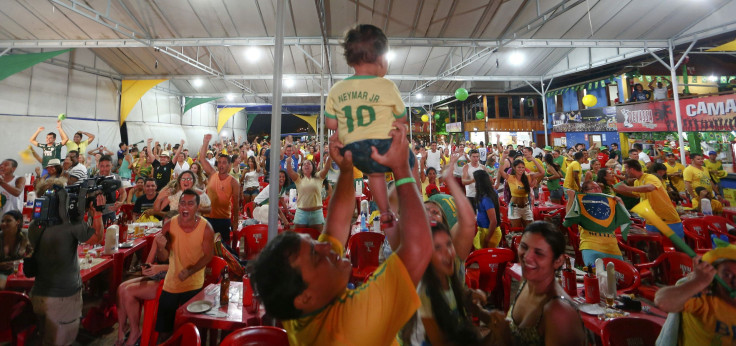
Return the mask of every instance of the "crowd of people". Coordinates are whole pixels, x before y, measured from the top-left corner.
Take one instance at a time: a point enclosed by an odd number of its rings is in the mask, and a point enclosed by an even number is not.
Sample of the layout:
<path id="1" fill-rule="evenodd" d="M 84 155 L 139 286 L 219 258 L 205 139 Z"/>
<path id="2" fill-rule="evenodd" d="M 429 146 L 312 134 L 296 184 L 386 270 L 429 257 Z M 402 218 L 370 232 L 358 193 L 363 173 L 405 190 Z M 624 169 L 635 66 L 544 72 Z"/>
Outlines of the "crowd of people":
<path id="1" fill-rule="evenodd" d="M 286 231 L 271 240 L 252 264 L 252 283 L 269 314 L 283 322 L 292 344 L 391 344 L 400 339 L 403 344 L 582 345 L 589 339 L 575 305 L 555 277 L 564 262 L 567 240 L 555 225 L 534 219 L 533 206 L 545 198 L 570 210 L 578 194 L 607 194 L 628 211 L 641 200 L 649 200 L 654 210 L 679 236 L 684 236 L 680 214 L 688 207 L 701 212 L 706 199 L 717 214 L 725 204 L 718 184 L 725 172 L 715 152 L 690 154 L 687 168 L 671 150 L 652 158 L 635 145 L 624 159 L 618 145 L 560 148 L 495 143 L 489 145 L 458 141 L 408 142 L 405 108 L 394 84 L 385 79 L 387 40 L 379 28 L 363 24 L 347 33 L 344 45 L 346 59 L 357 75 L 335 84 L 326 103 L 327 127 L 336 131 L 323 148 L 315 138 L 301 139 L 248 138 L 214 140 L 206 134 L 191 157 L 185 143 L 161 143 L 150 137 L 142 147 L 120 143 L 117 154 L 102 146 L 87 150 L 96 135 L 79 131 L 69 140 L 59 120 L 57 127 L 61 143 L 54 132 L 47 133 L 45 144 L 35 140 L 45 129 L 39 127 L 30 140 L 32 147 L 42 148 L 35 180 L 37 196 L 55 185 L 71 184 L 92 177 L 111 177 L 122 182 L 113 202 L 98 196 L 96 203 L 107 205 L 102 212 L 88 207 L 88 221 L 47 226 L 32 221 L 27 232 L 22 229 L 25 179 L 14 174 L 19 162 L 7 158 L 0 166 L 0 191 L 3 197 L 0 242 L 0 289 L 13 270 L 12 261 L 36 254 L 40 267 L 31 295 L 45 344 L 70 344 L 76 337 L 82 305 L 77 243 L 99 244 L 104 226 L 127 204 L 136 216 L 152 216 L 163 220 L 163 227 L 142 267 L 142 277 L 123 282 L 118 291 L 118 345 L 134 345 L 140 339 L 140 302 L 155 297 L 159 281 L 163 281 L 156 327 L 162 341 L 173 333 L 175 310 L 203 289 L 204 269 L 213 257 L 218 243 L 229 249 L 231 234 L 239 229 L 246 204 L 268 205 L 271 150 L 279 152 L 278 204 L 279 222 Z M 709 288 L 715 271 L 736 287 L 736 252 L 731 247 L 696 263 L 696 269 L 686 285 L 662 289 L 656 300 L 667 311 L 687 313 L 682 333 L 709 341 L 734 327 L 733 314 L 722 319 L 731 324 L 697 323 L 734 311 L 734 300 Z M 505 220 L 512 229 L 521 230 L 518 253 L 524 279 L 509 312 L 487 308 L 487 293 L 466 287 L 464 264 L 472 250 L 499 247 L 507 230 L 500 227 Z M 362 182 L 365 174 L 385 239 L 386 258 L 372 276 L 357 289 L 348 288 L 352 267 L 344 252 L 355 218 L 356 180 Z M 623 258 L 613 235 L 579 227 L 581 249 L 586 266 L 603 257 Z M 318 239 L 287 230 L 308 227 L 322 232 Z M 474 320 L 484 323 L 483 333 Z M 708 293 L 708 298 L 691 298 Z"/>

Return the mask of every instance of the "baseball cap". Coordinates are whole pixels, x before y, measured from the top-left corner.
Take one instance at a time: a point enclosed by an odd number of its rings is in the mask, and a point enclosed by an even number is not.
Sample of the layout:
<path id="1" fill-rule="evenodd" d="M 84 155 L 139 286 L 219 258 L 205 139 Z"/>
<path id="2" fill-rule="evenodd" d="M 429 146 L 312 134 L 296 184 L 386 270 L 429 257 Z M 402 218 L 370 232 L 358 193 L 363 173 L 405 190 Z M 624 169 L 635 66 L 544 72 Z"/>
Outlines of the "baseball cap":
<path id="1" fill-rule="evenodd" d="M 544 150 L 547 151 L 552 151 L 553 149 L 552 147 L 548 145 L 549 146 L 545 146 Z"/>
<path id="2" fill-rule="evenodd" d="M 54 159 L 49 160 L 46 166 L 44 167 L 46 168 L 50 166 L 59 166 L 61 165 L 61 161 L 58 159 L 54 158 Z"/>
<path id="3" fill-rule="evenodd" d="M 603 146 L 602 145 L 601 150 L 607 150 L 610 149 L 606 146 Z"/>
<path id="4" fill-rule="evenodd" d="M 717 154 L 716 151 L 710 151 L 709 150 L 708 155 L 716 155 Z"/>
<path id="5" fill-rule="evenodd" d="M 170 155 L 168 151 L 162 151 L 160 155 L 162 156 L 169 157 L 170 157 Z"/>

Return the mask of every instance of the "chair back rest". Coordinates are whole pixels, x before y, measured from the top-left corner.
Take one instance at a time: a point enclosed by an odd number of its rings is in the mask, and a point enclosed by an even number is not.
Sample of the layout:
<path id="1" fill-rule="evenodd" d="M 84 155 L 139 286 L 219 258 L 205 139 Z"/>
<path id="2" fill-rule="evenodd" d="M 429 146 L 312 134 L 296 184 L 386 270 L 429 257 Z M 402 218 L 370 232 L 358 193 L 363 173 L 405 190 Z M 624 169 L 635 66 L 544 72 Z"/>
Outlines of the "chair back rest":
<path id="1" fill-rule="evenodd" d="M 379 264 L 379 253 L 385 237 L 383 234 L 374 232 L 360 232 L 351 236 L 348 242 L 348 251 L 352 265 L 355 268 L 377 267 Z"/>
<path id="2" fill-rule="evenodd" d="M 173 335 L 160 346 L 201 346 L 201 340 L 199 332 L 196 326 L 192 323 L 188 322 L 179 327 Z"/>
<path id="3" fill-rule="evenodd" d="M 472 251 L 465 262 L 466 272 L 466 283 L 470 288 L 479 289 L 488 292 L 493 291 L 503 275 L 505 271 L 507 264 L 515 260 L 515 256 L 511 249 L 505 248 L 489 248 Z"/>
<path id="4" fill-rule="evenodd" d="M 303 227 L 297 227 L 299 228 L 294 228 L 293 231 L 297 233 L 306 234 L 311 235 L 309 236 L 315 240 L 317 240 L 318 239 L 321 233 L 321 231 L 313 228 Z"/>
<path id="5" fill-rule="evenodd" d="M 693 271 L 693 263 L 691 258 L 683 252 L 666 252 L 659 257 L 662 258 L 662 264 L 663 272 L 662 283 L 669 285 L 673 285 L 677 283 L 677 281 L 686 276 Z"/>
<path id="6" fill-rule="evenodd" d="M 715 231 L 719 233 L 728 234 L 728 225 L 734 226 L 733 222 L 731 222 L 725 218 L 720 216 L 710 215 L 711 216 L 706 216 L 701 219 L 708 225 L 710 229 Z"/>
<path id="7" fill-rule="evenodd" d="M 708 223 L 704 220 L 700 218 L 689 218 L 681 220 L 685 230 L 695 235 L 698 239 L 690 240 L 694 242 L 693 247 L 703 249 L 708 249 L 712 247 L 710 243 L 710 232 L 708 228 Z"/>
<path id="8" fill-rule="evenodd" d="M 642 234 L 636 233 L 629 233 L 625 242 L 629 246 L 647 253 L 647 261 L 653 261 L 663 253 L 664 253 L 663 237 L 661 234 L 651 233 Z"/>
<path id="9" fill-rule="evenodd" d="M 238 240 L 241 236 L 245 236 L 245 250 L 247 258 L 250 259 L 255 258 L 266 245 L 268 241 L 268 225 L 264 224 L 258 224 L 254 225 L 245 226 L 242 231 L 238 235 Z"/>
<path id="10" fill-rule="evenodd" d="M 20 292 L 8 291 L 0 291 L 0 335 L 11 337 L 27 327 L 35 324 L 35 317 L 30 299 L 26 294 Z M 0 341 L 11 341 L 4 338 Z"/>
<path id="11" fill-rule="evenodd" d="M 236 330 L 229 334 L 222 342 L 219 346 L 288 346 L 289 344 L 287 332 L 281 328 L 270 326 L 254 326 Z"/>
<path id="12" fill-rule="evenodd" d="M 630 317 L 616 318 L 608 321 L 603 328 L 601 338 L 603 346 L 619 346 L 642 345 L 654 345 L 661 330 L 662 326 L 655 322 L 647 319 Z"/>
<path id="13" fill-rule="evenodd" d="M 217 256 L 213 256 L 211 260 L 208 264 L 205 269 L 205 279 L 203 285 L 205 287 L 210 284 L 214 283 L 218 283 L 220 279 L 220 275 L 223 269 L 227 266 L 227 262 L 222 258 Z"/>
<path id="14" fill-rule="evenodd" d="M 253 211 L 255 207 L 255 203 L 251 201 L 251 202 L 246 203 L 244 206 L 244 211 L 245 215 L 249 218 L 253 218 Z"/>
<path id="15" fill-rule="evenodd" d="M 634 289 L 640 286 L 640 275 L 638 270 L 630 263 L 620 260 L 612 258 L 603 258 L 603 263 L 607 266 L 608 263 L 613 263 L 616 277 L 617 291 L 628 290 Z"/>

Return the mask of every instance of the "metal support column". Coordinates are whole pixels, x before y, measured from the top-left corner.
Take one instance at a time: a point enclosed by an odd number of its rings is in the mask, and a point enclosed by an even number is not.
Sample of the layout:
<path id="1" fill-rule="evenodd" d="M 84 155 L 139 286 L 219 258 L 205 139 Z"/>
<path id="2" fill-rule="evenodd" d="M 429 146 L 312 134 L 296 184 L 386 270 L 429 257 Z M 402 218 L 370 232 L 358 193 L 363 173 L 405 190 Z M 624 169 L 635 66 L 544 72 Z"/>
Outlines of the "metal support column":
<path id="1" fill-rule="evenodd" d="M 324 74 L 324 70 L 325 58 L 324 49 L 321 50 L 320 79 L 320 87 L 321 91 L 320 104 L 320 112 L 319 116 L 320 122 L 320 126 L 318 136 L 318 152 L 321 153 L 324 151 L 324 135 L 325 121 L 324 117 L 325 97 Z M 324 154 L 320 154 L 320 162 L 317 164 L 323 164 L 326 160 L 327 152 Z"/>
<path id="2" fill-rule="evenodd" d="M 530 83 L 527 81 L 525 82 L 541 96 L 543 112 L 543 120 L 544 124 L 543 124 L 545 140 L 545 146 L 549 145 L 547 121 L 546 99 L 545 96 L 546 93 L 549 89 L 554 78 L 554 77 L 550 79 L 549 85 L 545 88 L 544 80 L 544 76 L 540 78 L 540 91 L 536 88 Z"/>
<path id="3" fill-rule="evenodd" d="M 279 201 L 280 192 L 278 188 L 280 160 L 281 121 L 283 60 L 283 48 L 284 32 L 283 27 L 285 11 L 285 0 L 278 0 L 276 18 L 277 19 L 275 36 L 274 57 L 273 92 L 273 96 L 271 126 L 271 138 L 270 155 L 269 178 L 270 185 L 269 194 L 268 239 L 272 240 L 278 235 L 278 221 Z"/>
<path id="4" fill-rule="evenodd" d="M 684 147 L 684 143 L 682 135 L 683 131 L 682 120 L 680 107 L 678 89 L 678 83 L 676 73 L 676 69 L 683 59 L 687 52 L 683 56 L 675 65 L 672 40 L 669 40 L 668 49 L 669 59 L 670 65 L 668 67 L 670 71 L 673 90 L 673 94 L 677 127 L 678 135 L 678 140 L 680 152 L 680 157 L 682 165 L 686 165 L 686 160 Z M 690 47 L 694 46 L 694 42 Z"/>

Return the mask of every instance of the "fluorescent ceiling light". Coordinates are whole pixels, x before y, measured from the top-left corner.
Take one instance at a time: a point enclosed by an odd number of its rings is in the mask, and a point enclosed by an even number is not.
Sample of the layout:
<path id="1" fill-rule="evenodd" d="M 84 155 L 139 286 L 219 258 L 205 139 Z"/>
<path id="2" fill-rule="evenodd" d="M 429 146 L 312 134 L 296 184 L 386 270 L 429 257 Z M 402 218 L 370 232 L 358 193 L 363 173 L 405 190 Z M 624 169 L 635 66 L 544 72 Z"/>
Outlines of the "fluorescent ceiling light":
<path id="1" fill-rule="evenodd" d="M 228 101 L 233 101 L 234 97 L 235 97 L 234 94 L 230 93 L 226 95 L 227 102 Z"/>
<path id="2" fill-rule="evenodd" d="M 416 98 L 418 99 L 422 99 L 423 97 L 424 96 L 420 93 L 418 93 L 417 95 L 416 93 Z"/>
<path id="3" fill-rule="evenodd" d="M 245 53 L 245 57 L 251 62 L 256 62 L 260 59 L 261 55 L 261 50 L 257 47 L 251 47 L 247 49 Z"/>
<path id="4" fill-rule="evenodd" d="M 203 81 L 202 79 L 196 79 L 192 81 L 192 85 L 196 88 L 198 88 L 202 86 L 204 82 Z"/>
<path id="5" fill-rule="evenodd" d="M 518 52 L 512 52 L 509 56 L 509 63 L 514 66 L 519 66 L 523 64 L 524 60 L 525 59 L 523 54 Z"/>
<path id="6" fill-rule="evenodd" d="M 395 57 L 395 53 L 391 51 L 390 51 L 386 53 L 386 58 L 388 62 L 391 62 Z"/>
<path id="7" fill-rule="evenodd" d="M 294 86 L 295 82 L 294 79 L 290 78 L 286 78 L 283 80 L 285 88 L 290 88 Z"/>

